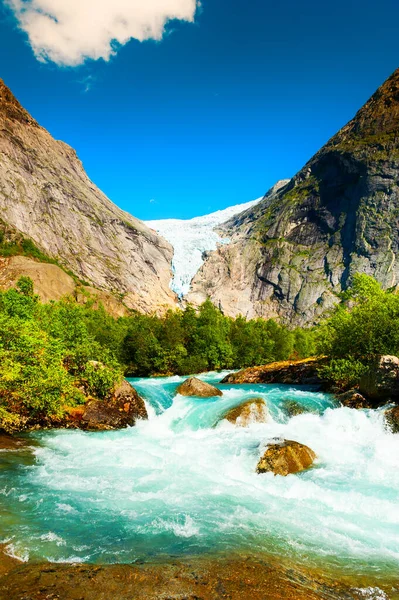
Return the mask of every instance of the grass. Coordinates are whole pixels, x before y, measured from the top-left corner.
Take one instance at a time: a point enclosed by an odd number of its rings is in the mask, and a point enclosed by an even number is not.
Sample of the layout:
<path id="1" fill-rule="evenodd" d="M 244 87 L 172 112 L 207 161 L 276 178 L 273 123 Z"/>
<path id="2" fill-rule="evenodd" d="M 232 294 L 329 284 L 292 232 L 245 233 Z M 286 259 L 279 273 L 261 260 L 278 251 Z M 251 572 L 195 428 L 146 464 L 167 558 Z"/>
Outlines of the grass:
<path id="1" fill-rule="evenodd" d="M 14 234 L 11 240 L 7 238 L 4 223 L 3 225 L 3 229 L 0 229 L 0 256 L 7 258 L 15 256 L 23 256 L 35 259 L 39 262 L 56 265 L 71 277 L 73 278 L 76 283 L 85 286 L 91 285 L 90 284 L 79 278 L 71 271 L 63 266 L 55 259 L 49 256 L 36 246 L 32 240 L 24 237 L 20 234 Z"/>

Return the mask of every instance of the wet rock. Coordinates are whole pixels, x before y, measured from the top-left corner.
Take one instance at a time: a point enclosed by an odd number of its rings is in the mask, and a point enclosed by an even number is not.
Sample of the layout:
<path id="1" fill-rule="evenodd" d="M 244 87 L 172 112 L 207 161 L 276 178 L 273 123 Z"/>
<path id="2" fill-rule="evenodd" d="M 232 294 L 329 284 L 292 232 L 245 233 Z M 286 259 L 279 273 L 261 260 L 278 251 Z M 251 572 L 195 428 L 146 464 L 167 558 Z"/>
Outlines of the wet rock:
<path id="1" fill-rule="evenodd" d="M 289 440 L 281 440 L 274 443 L 268 444 L 267 449 L 257 466 L 257 472 L 260 473 L 272 472 L 276 475 L 280 475 L 284 476 L 302 471 L 308 468 L 312 465 L 316 455 L 309 447 L 298 442 Z"/>
<path id="2" fill-rule="evenodd" d="M 296 401 L 288 399 L 284 401 L 283 407 L 286 413 L 291 417 L 308 412 L 309 412 L 305 407 Z"/>
<path id="3" fill-rule="evenodd" d="M 5 434 L 0 433 L 0 451 L 6 451 L 8 450 L 13 451 L 22 449 L 27 446 L 29 446 L 29 442 L 22 438 L 15 437 L 11 435 Z"/>
<path id="4" fill-rule="evenodd" d="M 399 399 L 399 358 L 395 356 L 387 355 L 376 357 L 376 358 L 366 374 L 361 379 L 359 387 L 359 392 L 377 404 L 383 402 L 389 399 Z"/>
<path id="5" fill-rule="evenodd" d="M 387 410 L 385 414 L 385 420 L 387 425 L 392 432 L 393 433 L 399 433 L 399 406 L 397 406 Z"/>
<path id="6" fill-rule="evenodd" d="M 190 377 L 185 381 L 177 388 L 176 393 L 185 396 L 210 397 L 219 396 L 223 395 L 221 391 L 215 387 L 207 383 L 202 381 L 195 377 Z"/>
<path id="7" fill-rule="evenodd" d="M 359 391 L 355 389 L 352 389 L 348 391 L 341 394 L 337 395 L 337 398 L 343 406 L 350 408 L 356 409 L 371 408 L 371 403 L 363 395 L 359 393 Z"/>
<path id="8" fill-rule="evenodd" d="M 351 591 L 349 585 L 322 571 L 304 567 L 283 559 L 277 560 L 267 555 L 238 557 L 191 556 L 187 559 L 171 558 L 167 561 L 148 562 L 141 564 L 86 565 L 19 563 L 0 553 L 0 598 L 10 600 L 114 600 L 196 600 L 232 599 L 237 600 L 288 600 L 354 600 L 360 597 L 358 593 Z M 359 575 L 353 581 L 359 586 Z M 385 587 L 393 589 L 390 580 Z"/>
<path id="9" fill-rule="evenodd" d="M 124 428 L 135 425 L 137 419 L 147 419 L 148 417 L 144 401 L 138 394 L 136 390 L 125 380 L 116 388 L 111 398 L 103 400 L 91 400 L 85 405 L 83 413 L 80 420 L 79 426 L 84 429 L 95 430 L 103 430 Z"/>
<path id="10" fill-rule="evenodd" d="M 265 383 L 269 384 L 276 383 L 317 385 L 321 387 L 325 382 L 320 376 L 318 372 L 319 368 L 325 364 L 326 359 L 321 358 L 309 358 L 304 360 L 292 361 L 280 361 L 268 364 L 263 366 L 251 367 L 229 375 L 224 378 L 221 383 L 231 383 L 235 384 L 252 383 Z"/>
<path id="11" fill-rule="evenodd" d="M 269 412 L 265 401 L 261 398 L 252 398 L 242 404 L 231 409 L 222 417 L 235 425 L 242 427 L 248 427 L 250 424 L 258 422 L 262 423 L 267 422 L 269 416 Z"/>

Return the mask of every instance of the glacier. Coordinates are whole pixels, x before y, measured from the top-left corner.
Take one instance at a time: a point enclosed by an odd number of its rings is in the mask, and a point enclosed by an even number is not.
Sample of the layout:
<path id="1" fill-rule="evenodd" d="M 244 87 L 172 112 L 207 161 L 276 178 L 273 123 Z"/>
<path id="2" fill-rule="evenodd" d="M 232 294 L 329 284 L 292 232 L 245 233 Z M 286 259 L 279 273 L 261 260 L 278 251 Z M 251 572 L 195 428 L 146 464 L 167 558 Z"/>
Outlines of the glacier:
<path id="1" fill-rule="evenodd" d="M 214 250 L 221 244 L 229 243 L 229 238 L 222 238 L 215 229 L 235 215 L 244 211 L 259 202 L 262 198 L 226 208 L 212 213 L 187 220 L 181 219 L 172 219 L 150 220 L 144 223 L 164 237 L 173 247 L 174 253 L 172 264 L 173 277 L 171 283 L 171 288 L 181 300 L 189 292 L 191 281 L 204 262 L 204 253 Z"/>

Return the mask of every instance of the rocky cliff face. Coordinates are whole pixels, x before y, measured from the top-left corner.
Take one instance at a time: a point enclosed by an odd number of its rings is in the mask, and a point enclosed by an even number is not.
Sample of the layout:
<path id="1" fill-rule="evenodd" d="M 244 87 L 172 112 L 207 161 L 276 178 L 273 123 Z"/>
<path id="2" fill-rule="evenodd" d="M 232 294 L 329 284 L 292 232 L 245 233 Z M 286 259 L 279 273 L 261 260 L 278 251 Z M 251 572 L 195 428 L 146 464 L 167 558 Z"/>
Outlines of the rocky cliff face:
<path id="1" fill-rule="evenodd" d="M 170 289 L 172 248 L 166 241 L 138 220 L 118 208 L 89 180 L 74 150 L 65 143 L 57 141 L 26 112 L 0 79 L 0 207 L 2 220 L 33 240 L 44 252 L 66 266 L 78 276 L 97 288 L 117 293 L 128 307 L 148 312 L 175 305 L 175 296 Z"/>
<path id="2" fill-rule="evenodd" d="M 195 302 L 207 295 L 229 314 L 243 313 L 249 316 L 276 316 L 293 324 L 312 323 L 337 302 L 337 294 L 347 287 L 354 273 L 361 272 L 375 276 L 385 288 L 398 285 L 399 279 L 399 68 L 379 89 L 353 119 L 322 148 L 289 183 L 270 191 L 259 205 L 236 218 L 227 225 L 233 236 L 231 245 L 221 248 L 211 255 L 193 281 L 190 299 Z"/>

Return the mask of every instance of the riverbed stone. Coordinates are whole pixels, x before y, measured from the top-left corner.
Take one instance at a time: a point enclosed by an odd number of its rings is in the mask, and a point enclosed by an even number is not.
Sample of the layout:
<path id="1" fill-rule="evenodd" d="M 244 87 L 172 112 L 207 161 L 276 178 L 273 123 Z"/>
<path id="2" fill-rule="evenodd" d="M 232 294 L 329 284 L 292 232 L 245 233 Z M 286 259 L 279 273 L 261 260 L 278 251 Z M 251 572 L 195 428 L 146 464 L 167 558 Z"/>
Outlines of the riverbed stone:
<path id="1" fill-rule="evenodd" d="M 268 444 L 266 451 L 258 463 L 257 468 L 258 473 L 272 472 L 276 475 L 280 475 L 284 476 L 302 471 L 310 467 L 316 458 L 316 454 L 307 446 L 295 441 L 282 439 L 272 443 Z"/>
<path id="2" fill-rule="evenodd" d="M 364 397 L 357 389 L 352 389 L 348 391 L 338 395 L 337 396 L 338 401 L 344 406 L 350 408 L 356 409 L 371 408 L 371 404 L 369 400 Z"/>
<path id="3" fill-rule="evenodd" d="M 141 564 L 107 564 L 103 565 L 87 564 L 55 564 L 31 562 L 23 563 L 6 556 L 0 552 L 0 598 L 10 600 L 62 599 L 67 600 L 184 600 L 214 600 L 218 599 L 251 600 L 319 600 L 323 598 L 331 600 L 356 600 L 360 595 L 351 592 L 348 583 L 344 583 L 337 578 L 331 579 L 327 573 L 288 561 L 279 560 L 268 554 L 243 556 L 236 555 L 228 556 L 194 556 L 161 560 L 147 560 Z M 358 577 L 353 580 L 358 584 Z"/>
<path id="4" fill-rule="evenodd" d="M 288 399 L 286 399 L 283 403 L 283 407 L 286 413 L 291 417 L 308 412 L 309 412 L 308 409 L 298 402 L 294 400 Z"/>
<path id="5" fill-rule="evenodd" d="M 385 420 L 388 427 L 391 431 L 393 433 L 399 433 L 399 406 L 397 406 L 387 410 L 385 413 Z"/>
<path id="6" fill-rule="evenodd" d="M 222 418 L 225 419 L 237 426 L 246 427 L 253 423 L 263 423 L 268 421 L 269 413 L 266 402 L 261 398 L 252 398 L 226 412 Z"/>
<path id="7" fill-rule="evenodd" d="M 288 361 L 280 361 L 261 366 L 250 367 L 228 375 L 220 383 L 239 384 L 256 383 L 279 384 L 297 384 L 316 385 L 320 387 L 326 383 L 320 375 L 319 369 L 326 364 L 326 359 L 313 357 L 305 359 Z"/>
<path id="8" fill-rule="evenodd" d="M 103 430 L 124 428 L 135 425 L 137 419 L 147 419 L 148 417 L 144 401 L 133 387 L 125 380 L 115 389 L 113 394 L 109 399 L 101 400 L 94 399 L 88 401 L 84 407 L 84 411 L 80 423 L 80 427 L 84 429 L 95 430 Z"/>
<path id="9" fill-rule="evenodd" d="M 221 396 L 223 395 L 222 391 L 215 387 L 195 377 L 190 377 L 186 380 L 177 388 L 176 393 L 185 396 L 208 397 Z"/>

